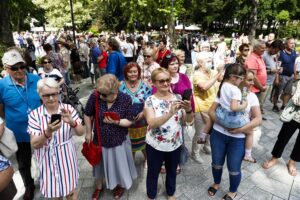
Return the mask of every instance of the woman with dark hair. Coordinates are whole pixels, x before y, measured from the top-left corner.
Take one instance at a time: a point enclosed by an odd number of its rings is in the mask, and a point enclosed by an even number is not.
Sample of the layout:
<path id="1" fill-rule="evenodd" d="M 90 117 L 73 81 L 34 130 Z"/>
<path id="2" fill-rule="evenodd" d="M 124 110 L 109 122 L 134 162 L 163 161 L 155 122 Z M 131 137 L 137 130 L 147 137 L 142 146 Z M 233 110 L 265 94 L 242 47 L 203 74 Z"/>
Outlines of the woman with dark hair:
<path id="1" fill-rule="evenodd" d="M 213 185 L 208 188 L 208 196 L 214 196 L 219 188 L 221 181 L 224 163 L 226 158 L 229 175 L 229 191 L 223 198 L 223 200 L 232 200 L 236 197 L 238 188 L 241 180 L 241 166 L 245 152 L 245 137 L 248 135 L 253 133 L 253 129 L 261 123 L 262 118 L 261 116 L 259 102 L 257 97 L 254 93 L 250 92 L 244 97 L 248 103 L 244 111 L 249 118 L 250 122 L 243 126 L 238 128 L 230 129 L 219 124 L 216 115 L 217 108 L 221 105 L 223 93 L 230 93 L 232 97 L 238 95 L 233 95 L 236 91 L 231 89 L 230 84 L 224 81 L 230 79 L 235 82 L 244 84 L 248 91 L 254 84 L 254 75 L 252 71 L 245 72 L 241 66 L 237 67 L 233 66 L 226 69 L 223 80 L 220 86 L 220 94 L 212 105 L 209 110 L 209 115 L 214 123 L 212 132 L 210 138 L 212 157 L 212 172 L 214 181 Z"/>
<path id="2" fill-rule="evenodd" d="M 109 73 L 113 74 L 121 81 L 125 80 L 124 79 L 124 75 L 123 73 L 124 71 L 124 67 L 126 63 L 127 63 L 125 58 L 121 52 L 120 51 L 120 46 L 117 40 L 113 38 L 109 38 L 107 42 L 107 51 L 109 51 L 109 55 L 108 62 L 106 69 L 106 72 Z"/>
<path id="3" fill-rule="evenodd" d="M 50 59 L 52 62 L 52 66 L 57 69 L 58 69 L 62 74 L 64 70 L 63 69 L 64 62 L 63 61 L 62 56 L 58 53 L 53 52 L 52 46 L 51 45 L 47 43 L 48 44 L 43 45 L 43 48 L 47 55 Z"/>
<path id="4" fill-rule="evenodd" d="M 145 160 L 145 167 L 147 166 L 146 159 L 147 159 L 146 155 L 145 146 L 145 137 L 147 129 L 147 125 L 145 120 L 143 111 L 144 105 L 145 100 L 152 94 L 152 90 L 141 78 L 141 70 L 136 62 L 131 62 L 125 65 L 124 72 L 125 81 L 123 81 L 119 89 L 122 92 L 127 94 L 131 97 L 132 101 L 132 109 L 134 113 L 134 120 L 132 125 L 129 129 L 128 132 L 131 140 L 133 156 L 135 157 L 135 153 L 142 150 Z"/>
<path id="5" fill-rule="evenodd" d="M 160 64 L 161 64 L 163 60 L 166 56 L 171 54 L 171 52 L 168 48 L 167 50 L 167 41 L 166 39 L 162 39 L 159 44 L 159 49 L 156 56 L 156 62 Z"/>
<path id="6" fill-rule="evenodd" d="M 248 44 L 244 43 L 243 44 L 239 46 L 239 55 L 236 59 L 236 63 L 241 64 L 243 67 L 244 65 L 246 60 L 249 54 L 250 48 Z"/>

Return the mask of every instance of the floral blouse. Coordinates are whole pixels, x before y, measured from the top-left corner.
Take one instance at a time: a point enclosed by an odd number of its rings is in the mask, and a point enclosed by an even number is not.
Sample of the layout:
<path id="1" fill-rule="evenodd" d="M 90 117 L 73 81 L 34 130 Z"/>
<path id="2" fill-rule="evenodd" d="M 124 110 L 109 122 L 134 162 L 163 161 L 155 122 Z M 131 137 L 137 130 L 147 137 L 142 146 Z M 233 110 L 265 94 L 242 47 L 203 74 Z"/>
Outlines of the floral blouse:
<path id="1" fill-rule="evenodd" d="M 184 111 L 180 110 L 175 114 L 165 123 L 159 127 L 152 129 L 148 126 L 147 130 L 146 139 L 146 143 L 148 144 L 157 150 L 166 152 L 170 152 L 175 150 L 182 145 L 183 140 L 182 139 L 182 133 L 181 120 L 183 116 L 183 112 Z M 146 100 L 145 105 L 146 108 L 152 108 L 155 113 L 155 117 L 160 117 L 170 111 L 172 102 L 178 100 L 178 99 L 175 95 L 171 101 L 163 100 L 159 99 L 153 95 Z"/>

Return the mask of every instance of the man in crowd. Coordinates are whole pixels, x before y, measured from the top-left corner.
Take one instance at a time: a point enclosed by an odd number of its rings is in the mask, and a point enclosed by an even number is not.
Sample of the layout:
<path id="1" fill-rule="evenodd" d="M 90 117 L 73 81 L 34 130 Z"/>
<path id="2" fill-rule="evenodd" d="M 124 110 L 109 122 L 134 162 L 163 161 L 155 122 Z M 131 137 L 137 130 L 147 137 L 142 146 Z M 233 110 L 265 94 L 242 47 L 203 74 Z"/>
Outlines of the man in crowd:
<path id="1" fill-rule="evenodd" d="M 280 72 L 278 57 L 278 54 L 279 52 L 282 48 L 283 44 L 281 40 L 275 40 L 270 44 L 268 49 L 267 50 L 263 55 L 263 59 L 266 65 L 267 71 L 267 90 L 266 90 L 264 98 L 262 102 L 263 103 L 272 90 L 274 81 L 277 75 L 278 77 Z M 272 95 L 271 93 L 271 99 L 274 105 L 272 110 L 276 112 L 279 112 L 279 110 L 277 106 L 277 102 L 278 98 L 274 98 L 275 95 Z M 278 88 L 276 85 L 273 91 L 276 92 L 274 93 L 278 92 Z"/>
<path id="2" fill-rule="evenodd" d="M 92 83 L 94 86 L 94 79 L 95 77 L 95 83 L 97 79 L 102 75 L 104 74 L 100 74 L 100 71 L 98 65 L 99 61 L 98 63 L 98 58 L 101 54 L 101 50 L 99 48 L 97 44 L 97 40 L 96 38 L 92 38 L 90 41 L 91 61 L 92 65 L 93 63 L 94 69 L 94 76 L 91 74 Z"/>
<path id="3" fill-rule="evenodd" d="M 265 51 L 266 47 L 265 41 L 259 40 L 254 42 L 253 51 L 249 56 L 245 62 L 245 67 L 255 73 L 254 83 L 254 87 L 252 87 L 252 92 L 254 92 L 258 97 L 260 104 L 262 112 L 263 113 L 262 107 L 264 98 L 265 98 L 265 93 L 267 88 L 266 84 L 267 80 L 267 75 L 266 66 L 262 57 Z"/>
<path id="4" fill-rule="evenodd" d="M 26 69 L 25 62 L 21 55 L 17 49 L 8 50 L 3 56 L 2 62 L 9 75 L 0 80 L 0 115 L 5 121 L 7 127 L 13 131 L 17 141 L 18 149 L 16 156 L 18 162 L 19 170 L 23 180 L 26 190 L 23 199 L 26 200 L 32 200 L 34 196 L 34 182 L 31 176 L 30 168 L 31 166 L 31 153 L 30 138 L 27 132 L 28 120 L 28 115 L 31 111 L 40 106 L 41 102 L 37 90 L 37 82 L 40 78 L 36 75 L 26 73 Z"/>
<path id="5" fill-rule="evenodd" d="M 294 38 L 287 38 L 285 44 L 285 48 L 281 51 L 280 52 L 279 61 L 281 61 L 281 66 L 283 70 L 280 76 L 280 80 L 279 91 L 274 98 L 278 99 L 278 98 L 281 93 L 281 98 L 283 102 L 281 108 L 283 110 L 291 97 L 292 96 L 293 76 L 295 68 L 295 62 L 297 55 L 295 49 L 294 51 L 295 46 L 295 42 Z"/>
<path id="6" fill-rule="evenodd" d="M 159 51 L 157 53 L 156 58 L 156 62 L 160 64 L 161 64 L 162 60 L 168 55 L 172 53 L 171 52 L 168 48 L 167 50 L 167 43 L 166 39 L 162 39 L 159 44 Z"/>

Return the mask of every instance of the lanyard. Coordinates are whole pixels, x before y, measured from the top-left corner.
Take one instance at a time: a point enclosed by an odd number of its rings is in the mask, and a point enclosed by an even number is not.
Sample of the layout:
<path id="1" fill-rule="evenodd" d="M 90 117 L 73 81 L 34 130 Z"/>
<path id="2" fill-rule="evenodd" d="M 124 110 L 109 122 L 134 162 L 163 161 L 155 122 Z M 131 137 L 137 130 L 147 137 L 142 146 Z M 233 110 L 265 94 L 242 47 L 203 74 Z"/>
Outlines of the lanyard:
<path id="1" fill-rule="evenodd" d="M 10 76 L 10 78 L 11 80 L 14 85 L 14 86 L 17 91 L 19 95 L 27 105 L 28 112 L 30 112 L 30 110 L 28 102 L 28 94 L 27 83 L 27 79 L 25 82 L 25 87 L 26 97 L 23 96 L 19 90 L 15 83 L 12 79 Z"/>

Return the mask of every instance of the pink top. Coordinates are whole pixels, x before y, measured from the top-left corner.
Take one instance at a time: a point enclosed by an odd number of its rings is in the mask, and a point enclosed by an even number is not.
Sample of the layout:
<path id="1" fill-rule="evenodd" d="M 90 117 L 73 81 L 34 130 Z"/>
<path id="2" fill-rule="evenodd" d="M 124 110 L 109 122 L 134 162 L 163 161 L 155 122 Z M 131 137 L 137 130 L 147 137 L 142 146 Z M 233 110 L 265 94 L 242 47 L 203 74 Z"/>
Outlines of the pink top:
<path id="1" fill-rule="evenodd" d="M 257 80 L 259 81 L 262 86 L 266 86 L 267 77 L 267 73 L 265 64 L 261 56 L 257 55 L 256 53 L 252 52 L 245 62 L 245 66 L 248 70 L 249 69 L 255 73 L 256 75 Z M 251 92 L 258 93 L 256 92 L 260 92 L 260 89 L 259 89 L 254 86 L 251 88 Z"/>

